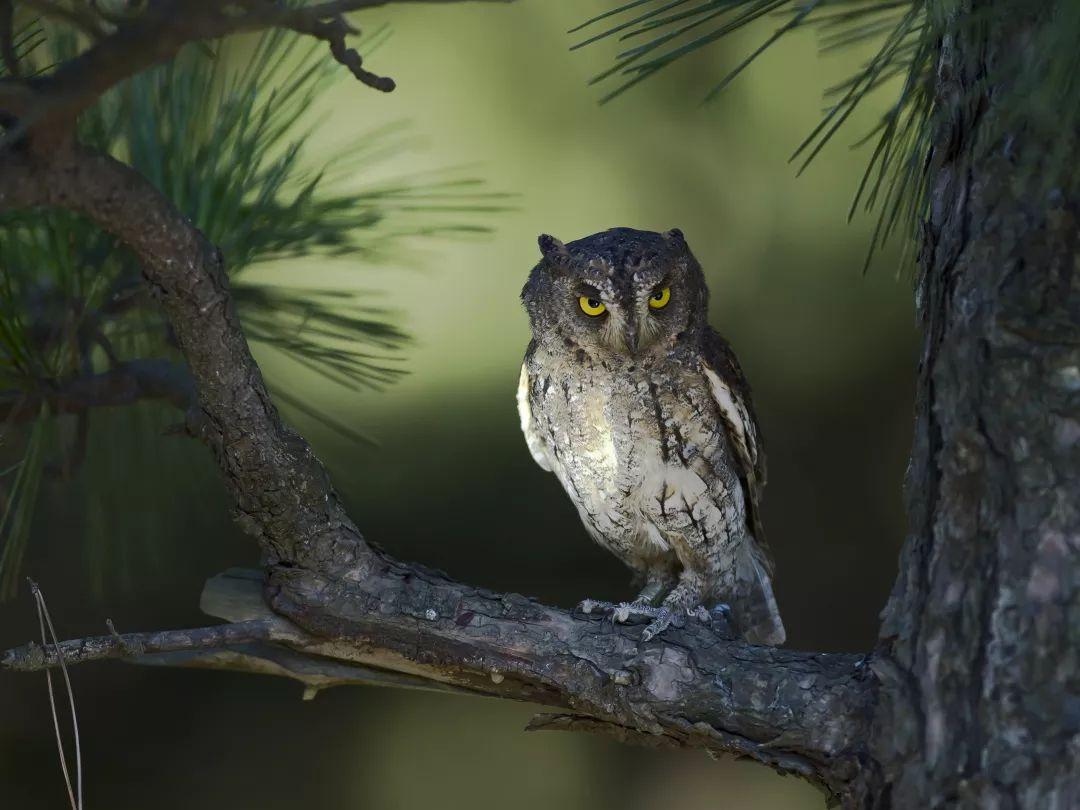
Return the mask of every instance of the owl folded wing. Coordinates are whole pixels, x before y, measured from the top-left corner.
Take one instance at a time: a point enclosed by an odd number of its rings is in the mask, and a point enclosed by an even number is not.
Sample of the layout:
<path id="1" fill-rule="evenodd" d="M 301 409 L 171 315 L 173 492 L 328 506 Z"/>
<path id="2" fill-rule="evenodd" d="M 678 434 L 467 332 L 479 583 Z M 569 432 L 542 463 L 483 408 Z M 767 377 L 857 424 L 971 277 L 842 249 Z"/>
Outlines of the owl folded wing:
<path id="1" fill-rule="evenodd" d="M 765 543 L 759 513 L 766 477 L 765 454 L 753 409 L 750 388 L 733 352 L 725 340 L 710 328 L 707 333 L 703 349 L 702 365 L 739 466 L 740 476 L 744 481 L 749 508 L 751 529 L 759 543 Z"/>
<path id="2" fill-rule="evenodd" d="M 748 523 L 754 542 L 743 545 L 738 566 L 738 576 L 747 625 L 745 631 L 748 639 L 756 643 L 782 645 L 786 635 L 772 589 L 773 561 L 766 541 L 760 514 L 763 489 L 766 481 L 765 453 L 754 414 L 749 386 L 733 352 L 721 336 L 709 329 L 705 343 L 702 363 L 703 369 L 735 455 L 746 494 Z"/>
<path id="3" fill-rule="evenodd" d="M 533 458 L 542 469 L 549 472 L 553 470 L 546 442 L 539 433 L 533 416 L 530 401 L 530 393 L 531 383 L 526 363 L 522 363 L 517 392 L 517 403 L 521 424 L 521 428 L 526 440 L 527 446 Z"/>

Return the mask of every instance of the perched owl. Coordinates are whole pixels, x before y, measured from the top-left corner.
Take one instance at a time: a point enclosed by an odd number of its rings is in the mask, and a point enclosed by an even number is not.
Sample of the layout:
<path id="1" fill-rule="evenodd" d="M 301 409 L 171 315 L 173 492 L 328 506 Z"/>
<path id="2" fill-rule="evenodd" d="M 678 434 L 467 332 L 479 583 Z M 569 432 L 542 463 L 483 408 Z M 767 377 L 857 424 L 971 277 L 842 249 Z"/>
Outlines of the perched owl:
<path id="1" fill-rule="evenodd" d="M 590 536 L 641 575 L 645 585 L 634 602 L 617 606 L 586 600 L 583 605 L 604 605 L 621 621 L 638 614 L 652 619 L 643 636 L 646 641 L 689 614 L 708 616 L 707 609 L 725 603 L 741 636 L 754 643 L 781 645 L 786 635 L 771 588 L 772 566 L 761 527 L 760 506 L 765 477 L 765 460 L 745 379 L 729 345 L 707 323 L 707 289 L 703 273 L 678 229 L 661 233 L 616 228 L 565 244 L 546 234 L 539 239 L 542 256 L 521 293 L 534 333 L 523 362 L 517 396 L 522 427 L 531 455 L 543 469 L 554 472 L 575 505 Z"/>

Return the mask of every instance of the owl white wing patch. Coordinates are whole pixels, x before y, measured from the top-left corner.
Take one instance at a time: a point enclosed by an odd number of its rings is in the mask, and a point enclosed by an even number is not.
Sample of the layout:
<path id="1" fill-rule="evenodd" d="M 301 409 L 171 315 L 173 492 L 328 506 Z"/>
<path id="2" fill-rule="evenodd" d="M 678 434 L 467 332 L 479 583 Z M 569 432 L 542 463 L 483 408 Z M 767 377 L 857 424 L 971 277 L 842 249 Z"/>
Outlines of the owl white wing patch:
<path id="1" fill-rule="evenodd" d="M 708 366 L 704 366 L 704 372 L 709 383 L 712 394 L 720 409 L 724 419 L 729 428 L 736 451 L 746 464 L 748 473 L 752 474 L 758 465 L 758 439 L 755 425 L 743 400 Z"/>
<path id="2" fill-rule="evenodd" d="M 757 427 L 748 402 L 749 393 L 733 357 L 722 342 L 713 358 L 733 377 L 734 385 L 727 382 L 712 368 L 703 363 L 703 370 L 724 423 L 745 478 L 753 541 L 743 545 L 736 567 L 737 577 L 743 595 L 740 600 L 746 638 L 757 644 L 780 645 L 785 641 L 786 634 L 771 585 L 772 563 L 766 545 L 759 512 L 762 488 L 765 482 L 765 467 Z"/>
<path id="3" fill-rule="evenodd" d="M 521 369 L 517 394 L 517 403 L 521 424 L 521 428 L 531 455 L 538 465 L 546 471 L 551 472 L 553 468 L 548 455 L 546 443 L 537 432 L 529 400 L 530 382 L 526 366 L 523 362 Z"/>

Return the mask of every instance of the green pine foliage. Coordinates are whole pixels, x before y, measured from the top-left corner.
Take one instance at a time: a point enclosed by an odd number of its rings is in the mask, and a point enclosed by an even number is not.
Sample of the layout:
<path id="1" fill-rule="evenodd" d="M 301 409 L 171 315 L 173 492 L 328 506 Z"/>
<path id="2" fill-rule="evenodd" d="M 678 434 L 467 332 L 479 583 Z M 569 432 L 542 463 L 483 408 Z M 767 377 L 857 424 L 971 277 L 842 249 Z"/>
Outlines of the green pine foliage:
<path id="1" fill-rule="evenodd" d="M 855 144 L 871 149 L 866 169 L 853 199 L 850 215 L 861 209 L 877 211 L 877 223 L 866 262 L 896 233 L 903 235 L 909 248 L 927 208 L 927 186 L 932 138 L 938 123 L 933 81 L 940 42 L 980 31 L 989 32 L 1022 29 L 1031 31 L 1030 47 L 994 54 L 994 75 L 987 75 L 975 92 L 994 87 L 994 102 L 1003 112 L 976 150 L 1000 147 L 1010 132 L 1026 129 L 1040 130 L 1058 145 L 1057 155 L 1026 155 L 1027 169 L 1045 178 L 1058 177 L 1074 147 L 1080 112 L 1080 4 L 1067 0 L 990 0 L 978 4 L 952 0 L 633 0 L 584 22 L 570 33 L 587 32 L 571 49 L 613 39 L 623 44 L 612 66 L 591 79 L 592 83 L 610 86 L 601 100 L 607 102 L 677 61 L 757 21 L 775 17 L 779 25 L 725 75 L 719 77 L 705 100 L 714 98 L 772 44 L 796 29 L 815 27 L 824 52 L 874 42 L 877 51 L 846 81 L 825 91 L 827 108 L 821 121 L 792 154 L 801 171 L 842 128 L 856 108 L 876 93 L 889 102 L 877 125 Z"/>
<path id="2" fill-rule="evenodd" d="M 5 597 L 17 592 L 19 575 L 30 534 L 30 524 L 37 499 L 37 492 L 43 476 L 43 459 L 46 441 L 47 421 L 42 414 L 33 422 L 24 444 L 21 459 L 0 474 L 0 481 L 4 486 L 3 492 L 4 500 L 0 508 L 0 535 L 4 540 L 0 553 L 0 595 Z"/>
<path id="3" fill-rule="evenodd" d="M 283 354 L 334 383 L 351 388 L 379 388 L 401 377 L 401 351 L 409 338 L 371 291 L 325 291 L 303 283 L 275 286 L 259 282 L 249 269 L 262 263 L 315 255 L 369 267 L 402 257 L 407 238 L 432 235 L 457 236 L 486 232 L 476 214 L 504 210 L 507 196 L 485 191 L 482 183 L 450 173 L 408 177 L 353 191 L 345 185 L 400 149 L 406 135 L 400 126 L 362 134 L 344 150 L 312 158 L 305 146 L 318 120 L 314 106 L 328 84 L 345 74 L 318 43 L 276 30 L 257 38 L 186 50 L 170 63 L 137 75 L 105 96 L 79 120 L 80 139 L 131 164 L 171 199 L 223 251 L 237 305 L 249 339 Z M 64 210 L 18 212 L 0 218 L 0 393 L 28 395 L 132 358 L 177 356 L 167 328 L 141 284 L 137 260 L 89 222 Z M 14 593 L 39 483 L 50 468 L 70 468 L 67 460 L 85 449 L 86 416 L 75 429 L 45 411 L 33 422 L 0 427 L 0 497 L 0 598 Z M 43 37 L 38 29 L 19 35 L 25 73 L 43 71 L 78 51 L 71 32 L 49 30 L 46 45 L 28 53 Z M 285 392 L 270 376 L 268 383 L 285 406 L 357 441 L 366 438 Z M 152 441 L 166 419 L 178 419 L 163 412 L 144 427 Z M 387 37 L 382 29 L 358 45 L 368 52 Z M 98 548 L 90 552 L 96 569 L 107 569 Z M 49 454 L 59 454 L 60 463 L 47 463 Z"/>
<path id="4" fill-rule="evenodd" d="M 573 32 L 603 24 L 603 29 L 572 46 L 578 48 L 615 37 L 629 45 L 617 54 L 615 64 L 592 79 L 593 84 L 616 83 L 601 99 L 605 103 L 677 61 L 757 21 L 775 17 L 780 23 L 760 44 L 717 81 L 705 97 L 711 101 L 772 45 L 794 30 L 813 26 L 820 32 L 822 50 L 830 51 L 868 42 L 878 42 L 877 52 L 848 80 L 825 91 L 827 107 L 821 121 L 790 156 L 802 172 L 869 95 L 902 80 L 902 91 L 872 132 L 865 134 L 860 143 L 874 142 L 873 153 L 852 204 L 851 215 L 860 208 L 877 208 L 880 216 L 867 261 L 899 225 L 912 228 L 921 210 L 932 105 L 931 83 L 934 43 L 927 21 L 927 0 L 692 0 L 635 0 L 583 23 Z"/>

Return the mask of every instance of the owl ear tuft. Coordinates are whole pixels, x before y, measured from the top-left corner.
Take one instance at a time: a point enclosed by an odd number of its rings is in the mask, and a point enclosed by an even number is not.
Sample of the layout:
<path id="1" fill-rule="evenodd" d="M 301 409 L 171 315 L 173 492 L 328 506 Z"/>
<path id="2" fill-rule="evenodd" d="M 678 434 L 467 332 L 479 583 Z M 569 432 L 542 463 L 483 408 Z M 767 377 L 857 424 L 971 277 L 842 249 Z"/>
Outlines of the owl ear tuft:
<path id="1" fill-rule="evenodd" d="M 682 231 L 678 228 L 673 228 L 664 232 L 662 235 L 664 239 L 670 242 L 685 244 L 685 239 Z"/>
<path id="2" fill-rule="evenodd" d="M 566 257 L 568 254 L 565 244 L 555 237 L 548 234 L 541 234 L 538 238 L 538 244 L 541 252 L 544 257 L 550 260 Z"/>

